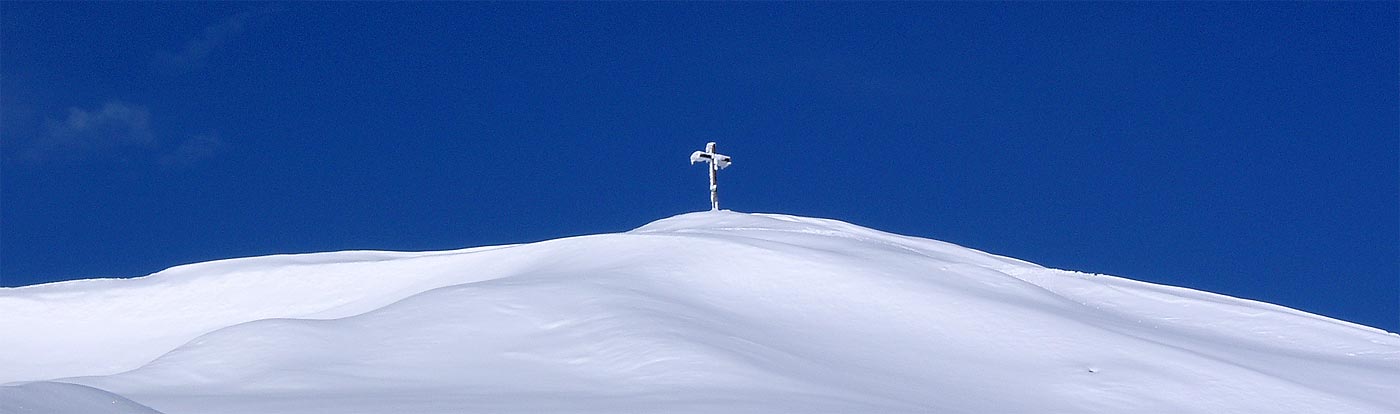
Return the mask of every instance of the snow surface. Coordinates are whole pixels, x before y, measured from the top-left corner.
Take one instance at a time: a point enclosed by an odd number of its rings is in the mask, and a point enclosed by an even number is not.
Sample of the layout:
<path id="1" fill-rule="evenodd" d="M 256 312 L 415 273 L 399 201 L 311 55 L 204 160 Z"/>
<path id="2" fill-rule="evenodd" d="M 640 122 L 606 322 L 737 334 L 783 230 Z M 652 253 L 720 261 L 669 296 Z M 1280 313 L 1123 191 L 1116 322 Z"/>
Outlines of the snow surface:
<path id="1" fill-rule="evenodd" d="M 890 234 L 832 220 L 722 211 L 679 215 L 627 232 L 443 252 L 346 252 L 233 259 L 177 267 L 142 278 L 74 281 L 0 290 L 0 384 L 0 413 L 167 413 L 754 412 L 837 412 L 1400 413 L 1400 336 L 1275 305 L 1109 276 L 1050 269 L 938 241 Z"/>

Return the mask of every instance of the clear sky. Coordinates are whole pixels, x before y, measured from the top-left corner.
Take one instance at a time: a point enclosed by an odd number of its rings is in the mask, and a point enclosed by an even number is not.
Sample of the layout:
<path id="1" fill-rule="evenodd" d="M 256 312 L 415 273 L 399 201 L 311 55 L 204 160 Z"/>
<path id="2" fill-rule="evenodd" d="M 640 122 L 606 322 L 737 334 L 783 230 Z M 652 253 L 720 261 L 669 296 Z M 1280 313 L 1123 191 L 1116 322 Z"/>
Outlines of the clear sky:
<path id="1" fill-rule="evenodd" d="M 242 256 L 355 249 L 424 250 L 511 243 L 631 229 L 656 219 L 709 208 L 704 167 L 688 165 L 688 154 L 712 140 L 736 162 L 719 175 L 724 208 L 835 218 L 878 229 L 944 240 L 1053 267 L 1104 273 L 1261 300 L 1400 332 L 1400 10 L 1397 2 L 731 4 L 269 3 L 1 3 L 0 14 L 0 285 L 13 286 L 77 278 L 142 276 L 179 264 Z"/>

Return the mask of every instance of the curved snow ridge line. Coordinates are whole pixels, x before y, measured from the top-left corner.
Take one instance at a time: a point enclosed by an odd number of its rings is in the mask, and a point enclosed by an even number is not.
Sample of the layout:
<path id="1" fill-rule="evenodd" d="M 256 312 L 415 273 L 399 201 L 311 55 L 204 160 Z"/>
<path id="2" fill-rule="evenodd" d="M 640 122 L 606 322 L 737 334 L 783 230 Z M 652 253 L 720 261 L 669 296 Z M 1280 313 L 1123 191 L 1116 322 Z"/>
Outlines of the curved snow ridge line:
<path id="1" fill-rule="evenodd" d="M 1020 267 L 1042 268 L 1042 266 L 1028 261 L 990 253 L 947 242 L 880 231 L 833 219 L 810 218 L 779 214 L 761 213 L 739 213 L 726 210 L 718 212 L 691 213 L 655 221 L 625 234 L 731 234 L 735 232 L 769 232 L 813 235 L 835 237 L 885 245 L 928 257 L 938 258 L 937 253 L 949 253 L 954 250 L 960 254 L 974 253 L 997 264 L 986 266 L 997 270 L 1005 270 Z M 684 225 L 692 221 L 699 221 L 696 217 L 721 217 L 723 225 Z M 743 221 L 745 225 L 735 225 L 735 221 Z"/>
<path id="2" fill-rule="evenodd" d="M 787 229 L 756 227 L 720 227 L 704 229 L 685 229 L 668 231 L 640 232 L 636 234 L 673 233 L 688 234 L 721 234 L 727 231 L 756 231 L 806 234 L 822 236 L 837 237 L 892 247 L 903 250 L 917 255 L 937 259 L 941 259 L 926 250 L 911 246 L 907 244 L 879 238 L 855 235 L 846 232 L 831 230 L 805 229 Z M 1001 256 L 970 248 L 949 244 L 949 246 L 984 255 L 990 258 L 1004 261 L 1009 263 L 1003 266 L 991 266 L 987 268 L 1000 271 L 1006 271 L 1019 268 L 1015 265 L 1034 267 L 1041 267 L 1038 265 L 1027 261 Z M 901 237 L 910 237 L 908 236 L 890 235 Z"/>
<path id="3" fill-rule="evenodd" d="M 567 238 L 529 244 L 493 246 L 438 252 L 409 253 L 364 251 L 270 256 L 224 260 L 210 264 L 187 265 L 149 277 L 57 285 L 39 285 L 29 289 L 0 292 L 0 315 L 17 315 L 0 319 L 0 331 L 18 332 L 24 326 L 40 327 L 45 319 L 57 318 L 49 330 L 63 335 L 0 335 L 0 361 L 0 366 L 14 364 L 29 368 L 0 371 L 0 382 L 38 380 L 77 375 L 113 374 L 135 369 L 204 334 L 250 321 L 284 318 L 309 319 L 335 319 L 368 312 L 434 288 L 487 279 L 532 273 L 531 269 L 557 261 L 553 247 L 575 245 L 613 234 Z M 42 377 L 29 371 L 42 368 L 60 375 Z M 128 335 L 123 332 L 148 332 L 144 335 Z M 88 341 L 64 338 L 86 336 Z M 28 355 L 24 361 L 10 359 Z M 519 255 L 508 250 L 523 249 Z"/>
<path id="4" fill-rule="evenodd" d="M 554 241 L 542 242 L 537 246 L 544 247 L 549 247 L 549 245 L 570 245 L 582 240 L 588 239 L 608 237 L 617 237 L 614 235 L 599 235 L 599 236 L 559 239 Z M 233 325 L 222 329 L 235 328 L 243 325 L 282 318 L 269 318 L 254 321 L 250 321 Z M 419 292 L 400 299 L 397 303 L 410 300 L 427 292 Z M 366 315 L 367 314 L 379 311 L 392 305 L 392 304 L 381 307 L 365 311 Z M 568 256 L 570 252 L 566 250 L 553 249 L 556 255 L 562 254 Z M 500 279 L 490 279 L 482 281 L 474 282 L 463 284 L 468 285 L 491 282 Z M 716 247 L 724 245 L 729 245 L 733 242 L 720 240 L 715 243 Z M 194 338 L 189 342 L 196 345 L 203 339 L 197 338 Z M 534 274 L 533 270 L 524 272 Z M 287 318 L 293 320 L 295 320 L 299 318 Z M 338 320 L 348 319 L 344 317 Z M 295 265 L 298 266 L 306 266 L 304 265 Z M 510 275 L 502 275 L 507 277 Z"/>
<path id="5" fill-rule="evenodd" d="M 66 290 L 93 287 L 154 278 L 158 279 L 188 274 L 227 273 L 225 270 L 232 268 L 245 272 L 284 268 L 294 266 L 314 266 L 338 264 L 371 263 L 475 253 L 521 246 L 522 244 L 491 245 L 439 251 L 352 250 L 321 252 L 278 254 L 232 258 L 172 266 L 154 273 L 133 277 L 103 277 L 69 280 L 15 287 L 0 287 L 0 297 L 10 294 L 25 293 L 35 290 Z"/>
<path id="6" fill-rule="evenodd" d="M 150 377 L 154 368 L 156 376 L 171 377 L 158 371 L 165 366 L 184 371 L 178 382 L 225 381 L 248 383 L 249 378 L 211 378 L 189 370 L 210 359 L 226 365 L 228 359 L 208 356 L 243 354 L 251 357 L 293 343 L 338 343 L 333 339 L 351 325 L 376 332 L 420 324 L 396 319 L 401 315 L 428 316 L 414 308 L 451 302 L 458 308 L 452 315 L 470 315 L 472 323 L 459 324 L 454 330 L 469 332 L 494 319 L 525 321 L 510 328 L 532 336 L 547 335 L 533 341 L 549 343 L 549 337 L 591 338 L 563 348 L 540 347 L 514 349 L 499 353 L 504 359 L 568 367 L 592 367 L 591 375 L 610 372 L 650 386 L 722 379 L 727 383 L 754 381 L 754 385 L 804 395 L 822 384 L 809 382 L 767 363 L 801 357 L 734 334 L 725 328 L 730 324 L 710 308 L 701 308 L 644 290 L 608 288 L 592 284 L 569 288 L 569 297 L 584 298 L 581 309 L 554 313 L 538 311 L 546 301 L 524 301 L 516 294 L 502 294 L 494 289 L 542 288 L 535 284 L 515 286 L 498 279 L 429 290 L 368 313 L 332 320 L 270 319 L 247 322 L 206 334 L 138 369 L 114 376 L 116 382 L 129 382 L 132 375 Z M 856 404 L 871 398 L 837 389 L 829 389 L 815 396 Z M 262 366 L 286 368 L 285 364 L 258 358 L 247 362 Z M 358 338 L 357 344 L 393 341 L 387 338 Z M 63 379 L 79 383 L 103 380 L 99 377 Z M 223 369 L 211 365 L 206 373 L 218 374 Z M 237 368 L 247 370 L 249 366 L 244 363 Z"/>
<path id="7" fill-rule="evenodd" d="M 1390 337 L 1211 298 L 1196 290 L 1159 290 L 1109 276 L 1094 277 L 1009 265 L 952 244 L 856 229 L 816 219 L 784 219 L 718 211 L 659 220 L 630 233 L 572 237 L 471 254 L 312 264 L 278 259 L 195 271 L 183 277 L 129 283 L 146 290 L 95 290 L 75 301 L 111 318 L 60 327 L 75 317 L 44 314 L 32 306 L 10 307 L 19 317 L 0 317 L 0 332 L 23 332 L 0 346 L 26 359 L 36 377 L 60 371 L 91 375 L 93 363 L 165 343 L 109 344 L 182 326 L 171 314 L 235 311 L 191 322 L 247 320 L 169 346 L 124 374 L 73 380 L 116 392 L 166 412 L 379 412 L 560 411 L 614 397 L 613 412 L 731 411 L 733 404 L 748 404 L 765 412 L 931 412 L 1390 412 L 1400 404 L 1387 398 L 1400 378 Z M 35 345 L 35 356 L 75 355 L 42 350 L 81 340 L 100 356 L 69 370 L 4 344 Z M 117 311 L 148 310 L 144 302 L 159 304 L 152 330 L 108 327 L 134 318 Z M 359 408 L 325 398 L 359 392 L 388 397 Z M 536 411 L 515 400 L 547 399 L 566 394 L 580 396 Z M 665 395 L 706 402 L 711 409 L 695 408 Z M 1271 341 L 1274 332 L 1291 333 L 1300 341 Z M 841 401 L 810 399 L 810 395 L 849 395 Z M 310 304 L 323 310 L 310 314 L 289 306 Z M 222 401 L 208 408 L 192 394 Z M 138 300 L 119 307 L 116 292 Z M 0 294 L 0 308 L 20 303 Z M 399 392 L 420 393 L 408 400 L 394 401 Z M 228 302 L 201 312 L 208 301 Z"/>
<path id="8" fill-rule="evenodd" d="M 475 275 L 463 272 L 460 264 L 488 263 L 487 267 L 506 270 L 519 264 L 518 255 L 493 253 L 522 245 L 506 245 L 441 252 L 370 254 L 364 252 L 290 255 L 224 260 L 214 266 L 188 265 L 147 277 L 41 285 L 0 292 L 0 332 L 34 332 L 27 335 L 0 335 L 0 367 L 0 382 L 41 380 L 78 375 L 112 374 L 133 369 L 204 333 L 251 320 L 271 318 L 333 318 L 366 312 L 428 289 L 469 280 Z M 366 260 L 344 263 L 336 260 L 347 256 Z M 404 269 L 415 269 L 406 277 L 400 277 Z M 128 332 L 146 332 L 135 336 Z"/>
<path id="9" fill-rule="evenodd" d="M 649 311 L 650 306 L 626 301 L 622 309 L 632 309 L 627 318 L 607 317 L 616 314 L 616 310 L 603 312 L 595 311 L 574 312 L 570 310 L 562 314 L 578 314 L 605 315 L 601 318 L 595 318 L 595 322 L 607 328 L 600 332 L 589 328 L 591 324 L 578 325 L 590 340 L 580 339 L 575 345 L 582 344 L 587 346 L 575 352 L 542 351 L 551 356 L 538 360 L 542 362 L 562 362 L 567 366 L 602 363 L 602 371 L 608 372 L 615 371 L 636 373 L 638 378 L 654 380 L 660 378 L 653 372 L 667 371 L 661 368 L 683 368 L 689 365 L 684 362 L 707 361 L 714 362 L 717 367 L 725 367 L 722 371 L 732 375 L 737 372 L 748 372 L 749 368 L 744 364 L 736 364 L 722 353 L 718 355 L 706 350 L 717 341 L 712 339 L 696 341 L 695 338 L 709 338 L 714 336 L 697 327 L 692 323 L 693 315 L 688 318 L 666 319 L 665 323 L 655 323 L 647 316 L 654 312 Z M 237 351 L 213 352 L 214 358 L 200 357 L 198 352 L 191 358 L 193 362 L 173 364 L 187 368 L 197 365 L 200 361 L 217 360 L 219 355 L 246 353 L 249 344 L 241 342 L 249 337 L 266 339 L 268 335 L 285 330 L 279 329 L 269 332 L 264 329 L 253 329 L 257 335 L 239 335 L 236 329 L 223 333 L 225 338 L 232 336 L 233 344 L 228 346 Z M 1265 380 L 1268 375 L 1243 365 L 1239 365 L 1188 349 L 1161 343 L 1176 349 L 1175 353 L 1192 353 L 1199 359 L 1236 366 L 1235 372 L 1251 372 L 1250 377 L 1260 381 Z M 405 313 L 401 306 L 380 308 L 363 318 L 352 317 L 343 320 L 348 323 L 360 320 L 382 319 L 395 313 Z M 266 326 L 276 327 L 285 324 L 327 327 L 336 325 L 328 322 L 315 322 L 269 321 Z M 299 336 L 287 337 L 285 342 L 318 343 L 328 342 L 314 332 L 309 337 Z M 593 297 L 600 296 L 609 297 L 608 293 L 636 293 L 645 296 L 658 294 L 664 291 L 647 292 L 623 289 L 605 291 L 583 296 Z M 433 308 L 435 314 L 486 314 L 482 312 L 474 312 L 467 308 L 453 309 Z M 518 295 L 503 295 L 504 300 L 539 306 L 549 300 L 526 300 Z M 428 302 L 439 293 L 424 293 L 414 297 L 410 303 Z M 473 285 L 507 285 L 515 281 L 495 279 L 491 281 L 477 282 Z M 666 327 L 660 331 L 659 337 L 635 326 L 651 326 Z M 678 337 L 669 337 L 664 333 L 672 329 L 680 329 L 692 335 Z M 670 308 L 664 314 L 680 313 L 687 314 L 682 309 Z M 708 311 L 699 317 L 705 319 L 713 318 L 716 312 Z M 469 302 L 456 298 L 439 302 L 456 303 Z M 472 301 L 479 302 L 483 299 L 478 296 L 468 296 Z M 580 329 L 564 328 L 566 332 L 579 333 Z M 1287 378 L 1274 378 L 1281 382 L 1289 382 Z M 378 331 L 372 326 L 367 326 L 368 331 Z M 743 336 L 736 337 L 759 343 Z M 611 338 L 620 337 L 632 339 L 619 340 Z M 587 359 L 577 359 L 579 355 L 587 356 Z M 1297 384 L 1290 384 L 1289 388 L 1296 388 Z M 332 329 L 328 334 L 337 335 Z M 475 325 L 464 323 L 463 327 Z M 197 346 L 190 351 L 199 351 Z M 789 372 L 784 369 L 775 372 Z M 563 279 L 549 278 L 554 281 Z M 127 380 L 113 378 L 118 381 Z"/>
<path id="10" fill-rule="evenodd" d="M 1222 305 L 1264 311 L 1277 312 L 1375 334 L 1382 334 L 1397 340 L 1392 344 L 1400 347 L 1400 334 L 1390 332 L 1377 328 L 1312 313 L 1276 304 L 1195 289 L 1135 280 L 1107 274 L 1048 268 L 1014 268 L 1004 270 L 1009 275 L 1020 278 L 1035 278 L 1027 281 L 1040 286 L 1058 294 L 1069 293 L 1052 283 L 1047 283 L 1045 278 L 1036 276 L 1065 277 L 1086 280 L 1096 280 L 1108 287 L 1126 286 L 1135 290 L 1131 293 L 1141 295 L 1142 290 L 1153 292 L 1162 296 L 1179 298 L 1178 302 L 1193 300 L 1200 300 Z M 1069 296 L 1083 298 L 1083 295 L 1072 294 Z"/>
<path id="11" fill-rule="evenodd" d="M 175 266 L 150 275 L 131 279 L 137 279 L 174 274 L 197 273 L 221 273 L 225 270 L 233 269 L 242 272 L 253 272 L 271 269 L 281 269 L 291 267 L 302 267 L 372 263 L 379 263 L 435 257 L 451 256 L 483 252 L 519 246 L 522 244 L 506 244 L 437 251 L 352 250 L 339 251 L 266 255 L 218 260 Z"/>
<path id="12" fill-rule="evenodd" d="M 805 358 L 721 328 L 735 321 L 715 322 L 716 308 L 695 308 L 693 304 L 664 294 L 631 288 L 619 289 L 614 287 L 591 294 L 570 294 L 614 303 L 619 293 L 627 299 L 614 306 L 627 312 L 622 315 L 612 312 L 571 312 L 564 319 L 552 320 L 522 311 L 517 305 L 495 305 L 504 315 L 529 318 L 540 330 L 571 337 L 589 336 L 600 339 L 588 342 L 588 349 L 574 352 L 545 351 L 552 356 L 535 357 L 529 352 L 511 352 L 503 355 L 511 358 L 573 366 L 612 360 L 618 365 L 610 370 L 635 373 L 634 378 L 651 384 L 676 376 L 699 375 L 704 379 L 722 372 L 724 377 L 751 379 L 769 377 L 759 388 L 818 398 L 868 411 L 878 406 L 881 412 L 922 412 L 915 403 L 874 395 L 858 394 L 819 383 L 813 383 L 793 374 L 792 360 Z M 494 285 L 510 285 L 515 282 L 507 279 L 495 279 L 430 290 L 368 313 L 333 320 L 273 319 L 248 322 L 207 334 L 141 368 L 112 378 L 116 382 L 132 382 L 130 375 L 164 365 L 187 369 L 198 365 L 200 360 L 223 359 L 198 357 L 204 344 L 251 337 L 259 338 L 263 346 L 275 347 L 276 342 L 296 343 L 296 340 L 264 342 L 272 335 L 283 332 L 324 332 L 334 335 L 336 326 L 359 325 L 366 320 L 381 319 L 422 302 L 431 302 L 432 297 Z M 246 354 L 252 345 L 241 342 L 237 350 L 215 354 Z M 102 381 L 94 377 L 65 379 L 74 382 Z M 481 302 L 484 298 L 472 295 L 470 301 L 453 300 L 457 303 Z M 695 374 L 685 374 L 687 367 L 706 367 Z M 180 382 L 197 381 L 202 377 L 181 376 Z M 459 311 L 449 313 L 479 315 L 484 312 Z M 769 366 L 776 361 L 787 361 L 788 366 Z M 526 301 L 532 304 L 549 303 L 545 301 Z M 589 283 L 584 289 L 600 287 Z M 789 382 L 805 386 L 780 385 Z M 336 342 L 319 339 L 312 342 Z M 645 303 L 662 303 L 656 307 Z M 709 340 L 697 340 L 697 335 Z M 828 369 L 823 375 L 833 375 Z"/>
<path id="13" fill-rule="evenodd" d="M 83 385 L 59 382 L 43 381 L 0 385 L 0 414 L 80 414 L 95 413 L 118 414 L 163 414 L 158 411 L 119 395 L 97 388 Z"/>
<path id="14" fill-rule="evenodd" d="M 1375 409 L 1396 405 L 1396 401 L 1383 395 L 1395 395 L 1392 381 L 1400 381 L 1400 340 L 1397 335 L 1373 328 L 1272 304 L 1196 290 L 1133 280 L 1107 275 L 1051 269 L 1025 272 L 1019 275 L 1122 323 L 1116 327 L 1106 326 L 1115 332 L 1178 349 L 1290 383 L 1302 388 L 1372 405 Z M 1383 381 L 1345 384 L 1347 378 L 1391 378 Z"/>

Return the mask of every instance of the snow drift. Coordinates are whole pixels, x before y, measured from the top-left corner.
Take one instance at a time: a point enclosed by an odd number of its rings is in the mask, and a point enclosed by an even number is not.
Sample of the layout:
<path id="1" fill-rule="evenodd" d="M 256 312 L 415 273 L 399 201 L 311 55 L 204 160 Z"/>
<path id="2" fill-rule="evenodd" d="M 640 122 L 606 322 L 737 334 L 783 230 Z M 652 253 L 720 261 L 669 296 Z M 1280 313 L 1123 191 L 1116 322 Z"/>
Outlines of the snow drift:
<path id="1" fill-rule="evenodd" d="M 1188 412 L 1353 413 L 1400 412 L 1400 337 L 1383 331 L 1264 303 L 1108 276 L 1056 270 L 928 239 L 895 235 L 831 220 L 722 211 L 679 215 L 627 232 L 443 252 L 348 252 L 237 259 L 182 266 L 137 279 L 76 281 L 0 290 L 0 384 L 0 412 L 210 413 L 709 412 Z"/>

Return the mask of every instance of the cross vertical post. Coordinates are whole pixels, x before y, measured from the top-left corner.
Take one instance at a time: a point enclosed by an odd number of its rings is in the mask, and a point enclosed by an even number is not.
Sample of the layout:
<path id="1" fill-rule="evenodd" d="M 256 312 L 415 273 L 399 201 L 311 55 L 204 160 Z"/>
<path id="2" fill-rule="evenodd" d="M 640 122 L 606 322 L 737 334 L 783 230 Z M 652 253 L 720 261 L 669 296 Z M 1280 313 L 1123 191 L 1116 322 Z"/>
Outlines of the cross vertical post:
<path id="1" fill-rule="evenodd" d="M 699 162 L 704 162 L 708 163 L 711 200 L 711 211 L 719 211 L 719 206 L 717 194 L 717 171 L 728 166 L 732 161 L 731 157 L 716 153 L 716 142 L 708 142 L 704 151 L 696 151 L 692 154 L 690 159 L 692 164 Z"/>
<path id="2" fill-rule="evenodd" d="M 712 206 L 711 211 L 719 211 L 719 204 L 717 194 L 717 178 L 718 164 L 714 162 L 710 162 L 708 166 L 709 168 L 709 177 L 711 201 Z M 716 150 L 716 142 L 708 142 L 706 148 L 706 153 L 715 154 Z"/>

